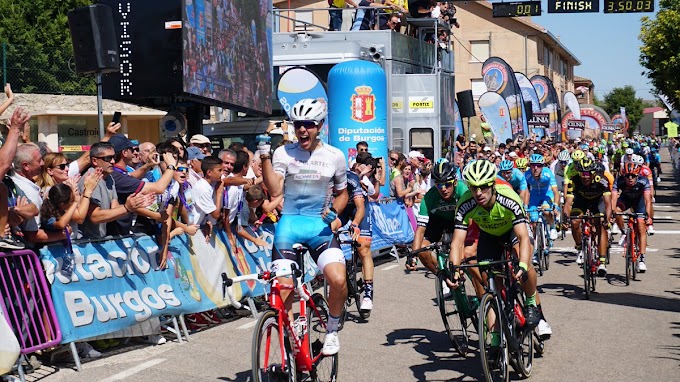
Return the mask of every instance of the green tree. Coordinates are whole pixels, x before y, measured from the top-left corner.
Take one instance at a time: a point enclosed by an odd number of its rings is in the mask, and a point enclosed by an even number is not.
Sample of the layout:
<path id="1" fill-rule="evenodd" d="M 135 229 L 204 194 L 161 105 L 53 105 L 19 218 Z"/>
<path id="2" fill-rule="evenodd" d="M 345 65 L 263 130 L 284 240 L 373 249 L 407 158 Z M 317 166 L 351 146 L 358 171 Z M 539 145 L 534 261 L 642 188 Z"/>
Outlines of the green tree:
<path id="1" fill-rule="evenodd" d="M 642 42 L 640 58 L 640 63 L 646 70 L 642 73 L 648 77 L 657 91 L 667 96 L 676 107 L 680 107 L 680 37 L 680 2 L 676 0 L 660 0 L 659 9 L 655 20 L 644 16 L 641 21 L 641 30 L 639 38 Z"/>
<path id="2" fill-rule="evenodd" d="M 636 93 L 634 87 L 629 85 L 622 88 L 615 88 L 609 93 L 604 96 L 603 109 L 611 116 L 620 112 L 620 107 L 625 107 L 627 117 L 630 124 L 630 132 L 634 131 L 643 114 L 643 100 L 636 97 Z"/>
<path id="3" fill-rule="evenodd" d="M 5 46 L 6 73 L 3 73 L 15 92 L 29 92 L 75 94 L 96 94 L 96 88 L 92 77 L 86 77 L 76 74 L 70 34 L 68 27 L 67 12 L 73 9 L 91 4 L 91 0 L 0 0 L 0 40 Z"/>

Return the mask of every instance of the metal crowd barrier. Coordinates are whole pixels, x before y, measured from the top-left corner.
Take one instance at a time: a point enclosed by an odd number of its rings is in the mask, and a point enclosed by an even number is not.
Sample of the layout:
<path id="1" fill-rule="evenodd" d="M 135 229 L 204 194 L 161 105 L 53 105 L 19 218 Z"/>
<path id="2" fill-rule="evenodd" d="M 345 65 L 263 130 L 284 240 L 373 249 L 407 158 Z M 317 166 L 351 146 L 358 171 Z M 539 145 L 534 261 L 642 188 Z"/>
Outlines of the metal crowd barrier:
<path id="1" fill-rule="evenodd" d="M 21 356 L 17 362 L 19 375 L 23 382 L 25 378 L 22 363 L 26 355 L 41 350 L 56 346 L 61 342 L 62 336 L 50 293 L 49 287 L 44 275 L 41 263 L 37 255 L 29 250 L 21 250 L 8 253 L 0 252 L 0 288 L 2 288 L 0 307 L 4 311 L 5 315 L 21 346 Z"/>

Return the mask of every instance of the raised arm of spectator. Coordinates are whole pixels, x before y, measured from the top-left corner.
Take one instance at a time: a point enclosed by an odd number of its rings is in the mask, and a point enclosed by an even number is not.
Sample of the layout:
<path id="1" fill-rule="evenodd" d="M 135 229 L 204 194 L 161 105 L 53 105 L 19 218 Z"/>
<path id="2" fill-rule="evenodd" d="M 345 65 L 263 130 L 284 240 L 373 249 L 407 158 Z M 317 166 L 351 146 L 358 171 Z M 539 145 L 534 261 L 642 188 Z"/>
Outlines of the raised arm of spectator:
<path id="1" fill-rule="evenodd" d="M 167 168 L 160 179 L 156 182 L 145 182 L 142 192 L 146 193 L 150 193 L 161 194 L 166 190 L 172 180 L 174 176 L 174 170 Z M 168 166 L 176 167 L 177 161 L 171 153 L 167 152 L 163 154 L 163 159 Z"/>
<path id="2" fill-rule="evenodd" d="M 7 98 L 0 106 L 0 115 L 5 112 L 10 105 L 14 102 L 15 96 L 11 89 L 11 87 L 9 83 L 7 83 L 4 88 L 5 96 L 6 94 Z"/>
<path id="3" fill-rule="evenodd" d="M 12 162 L 15 156 L 21 134 L 21 130 L 26 122 L 30 119 L 30 113 L 25 109 L 21 107 L 17 107 L 14 111 L 10 119 L 9 126 L 9 131 L 5 141 L 0 150 L 0 177 L 4 178 L 4 177 L 9 171 L 12 165 Z"/>
<path id="4" fill-rule="evenodd" d="M 384 158 L 381 157 L 379 160 L 380 167 L 376 170 L 377 177 L 379 181 L 380 186 L 384 186 L 386 181 L 386 169 L 384 161 Z"/>

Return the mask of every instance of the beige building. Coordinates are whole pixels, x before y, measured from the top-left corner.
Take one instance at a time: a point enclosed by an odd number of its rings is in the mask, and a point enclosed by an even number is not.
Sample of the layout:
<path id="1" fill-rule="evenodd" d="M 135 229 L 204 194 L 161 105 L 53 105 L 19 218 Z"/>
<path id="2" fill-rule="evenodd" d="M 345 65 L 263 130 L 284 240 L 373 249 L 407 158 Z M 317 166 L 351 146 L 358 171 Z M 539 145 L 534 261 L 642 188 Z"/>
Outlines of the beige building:
<path id="1" fill-rule="evenodd" d="M 492 18 L 492 4 L 484 0 L 478 2 L 456 2 L 458 22 L 461 28 L 453 30 L 454 36 L 453 40 L 455 55 L 456 91 L 472 89 L 475 101 L 486 91 L 481 71 L 483 63 L 488 57 L 495 56 L 502 58 L 517 72 L 523 72 L 529 79 L 534 75 L 544 75 L 552 80 L 560 100 L 565 92 L 574 91 L 574 67 L 582 63 L 549 31 L 531 21 L 531 17 L 513 18 Z"/>

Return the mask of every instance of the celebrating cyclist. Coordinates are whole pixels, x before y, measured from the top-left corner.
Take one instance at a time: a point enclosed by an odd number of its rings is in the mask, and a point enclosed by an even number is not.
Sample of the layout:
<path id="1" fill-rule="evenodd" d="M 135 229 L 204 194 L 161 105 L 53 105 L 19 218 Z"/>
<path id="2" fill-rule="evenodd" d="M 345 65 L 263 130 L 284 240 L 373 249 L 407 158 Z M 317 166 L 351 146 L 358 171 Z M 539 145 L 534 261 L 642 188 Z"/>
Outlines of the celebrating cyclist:
<path id="1" fill-rule="evenodd" d="M 522 287 L 526 295 L 526 314 L 527 324 L 532 328 L 537 326 L 538 334 L 543 337 L 551 336 L 552 330 L 543 316 L 539 297 L 536 290 L 537 276 L 534 268 L 528 266 L 533 250 L 533 246 L 522 201 L 509 184 L 497 177 L 495 165 L 485 160 L 478 160 L 464 169 L 463 177 L 469 188 L 458 203 L 455 218 L 455 228 L 451 247 L 450 260 L 453 265 L 460 265 L 464 255 L 464 244 L 471 221 L 475 222 L 480 229 L 477 252 L 477 260 L 499 260 L 506 243 L 512 243 L 514 253 L 519 259 L 519 267 L 515 277 L 522 282 Z M 452 277 L 456 280 L 460 274 L 456 273 Z"/>
<path id="2" fill-rule="evenodd" d="M 578 217 L 588 211 L 597 214 L 604 213 L 607 222 L 611 216 L 611 191 L 607 180 L 595 171 L 596 167 L 594 162 L 589 159 L 583 159 L 575 164 L 578 174 L 570 179 L 566 193 L 564 211 L 567 216 Z M 601 220 L 597 219 L 594 224 L 599 238 L 598 254 L 600 263 L 597 270 L 598 274 L 602 277 L 606 275 L 606 252 L 608 244 L 607 230 L 602 228 Z M 576 244 L 576 248 L 579 252 L 576 263 L 582 266 L 584 259 L 584 254 L 581 242 L 580 220 L 575 219 L 571 221 L 572 229 L 572 235 Z"/>
<path id="3" fill-rule="evenodd" d="M 327 113 L 325 104 L 315 99 L 303 99 L 295 104 L 290 112 L 298 142 L 277 148 L 272 157 L 268 153 L 261 155 L 264 182 L 272 197 L 284 196 L 285 202 L 274 240 L 273 257 L 273 271 L 289 272 L 297 259 L 292 246 L 297 243 L 306 244 L 312 257 L 330 286 L 329 297 L 329 306 L 330 316 L 327 324 L 325 341 L 322 352 L 326 355 L 336 354 L 339 350 L 338 328 L 339 320 L 347 294 L 345 260 L 341 249 L 332 231 L 341 226 L 336 214 L 343 211 L 348 201 L 346 169 L 346 161 L 341 151 L 319 140 L 319 131 L 322 126 Z M 282 297 L 289 312 L 292 304 L 292 294 L 288 291 Z M 336 194 L 331 208 L 327 207 L 332 196 L 331 189 Z M 283 277 L 279 282 L 290 285 L 293 281 Z"/>
<path id="4" fill-rule="evenodd" d="M 647 241 L 645 215 L 651 216 L 652 206 L 651 190 L 649 181 L 646 177 L 640 176 L 640 166 L 634 163 L 628 163 L 622 166 L 621 175 L 616 179 L 612 192 L 612 204 L 618 214 L 630 208 L 637 216 L 637 223 L 634 227 L 636 231 L 636 235 L 639 239 L 640 258 L 638 264 L 638 271 L 642 273 L 646 272 L 645 256 Z M 616 224 L 623 233 L 624 225 L 623 216 L 616 216 Z M 618 242 L 619 246 L 624 246 L 627 235 L 623 234 Z"/>

